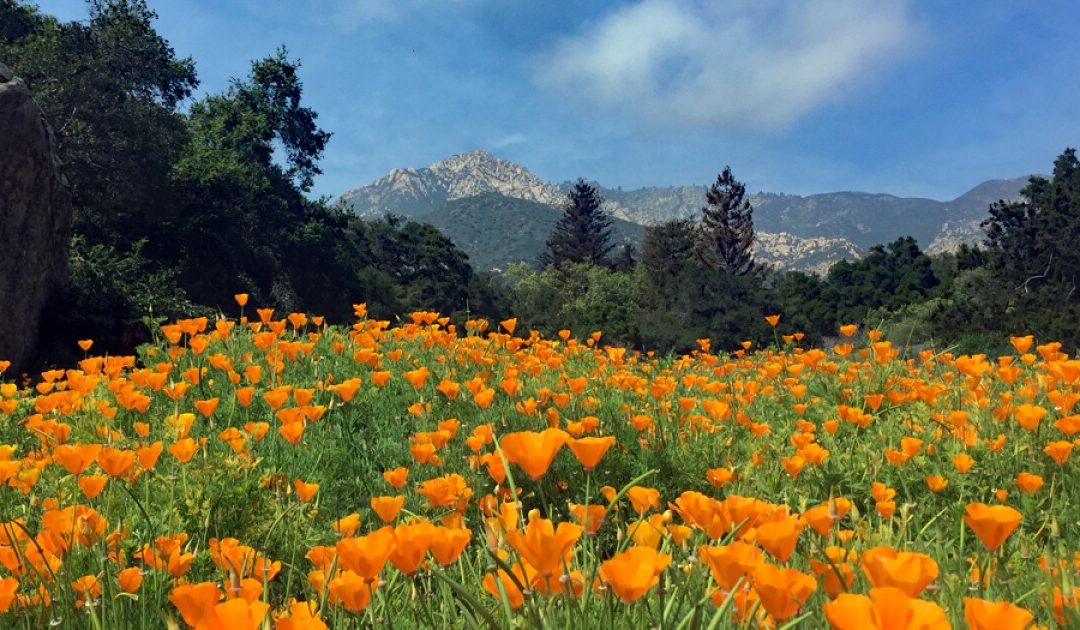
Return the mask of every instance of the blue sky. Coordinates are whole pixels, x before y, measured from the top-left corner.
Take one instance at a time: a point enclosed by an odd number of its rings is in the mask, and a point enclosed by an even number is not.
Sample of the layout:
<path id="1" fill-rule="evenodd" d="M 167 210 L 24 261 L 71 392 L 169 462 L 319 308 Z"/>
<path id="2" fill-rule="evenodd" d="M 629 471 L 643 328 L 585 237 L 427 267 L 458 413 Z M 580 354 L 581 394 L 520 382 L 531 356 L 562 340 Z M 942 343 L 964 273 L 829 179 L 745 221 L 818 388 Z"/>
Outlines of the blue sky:
<path id="1" fill-rule="evenodd" d="M 424 166 L 455 153 L 483 147 L 554 182 L 583 177 L 622 187 L 710 183 L 726 163 L 750 189 L 803 194 L 856 189 L 949 200 L 983 180 L 1047 171 L 1060 150 L 1080 143 L 1080 74 L 1073 69 L 1080 54 L 1080 4 L 1072 0 L 1013 1 L 865 0 L 262 0 L 148 0 L 159 15 L 157 27 L 181 56 L 193 56 L 201 79 L 200 95 L 224 90 L 230 78 L 245 75 L 250 62 L 283 45 L 304 64 L 305 102 L 319 112 L 321 127 L 333 133 L 313 192 L 333 196 L 403 166 Z M 86 19 L 82 0 L 37 0 L 42 10 L 64 19 Z"/>

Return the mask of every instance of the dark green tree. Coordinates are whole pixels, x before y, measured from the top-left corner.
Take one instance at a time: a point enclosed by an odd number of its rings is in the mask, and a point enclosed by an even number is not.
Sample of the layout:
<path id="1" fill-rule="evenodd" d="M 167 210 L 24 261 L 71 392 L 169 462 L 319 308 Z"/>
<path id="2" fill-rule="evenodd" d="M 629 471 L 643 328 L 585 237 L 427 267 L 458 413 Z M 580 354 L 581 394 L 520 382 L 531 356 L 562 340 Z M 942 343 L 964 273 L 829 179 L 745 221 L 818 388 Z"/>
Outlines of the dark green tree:
<path id="1" fill-rule="evenodd" d="M 1055 161 L 1052 179 L 1033 177 L 1023 191 L 1021 201 L 1000 201 L 990 206 L 990 216 L 982 225 L 987 231 L 987 247 L 994 256 L 993 267 L 1000 278 L 1017 282 L 1015 289 L 1022 294 L 1030 294 L 1041 286 L 1058 285 L 1074 295 L 1080 269 L 1080 253 L 1075 246 L 1080 234 L 1080 168 L 1075 149 L 1068 148 Z"/>
<path id="2" fill-rule="evenodd" d="M 598 265 L 609 265 L 609 255 L 614 246 L 611 242 L 612 219 L 602 208 L 603 199 L 596 188 L 583 180 L 579 180 L 568 194 L 563 213 L 547 242 L 547 248 L 540 260 L 541 267 L 560 265 L 565 262 L 577 263 L 582 262 Z"/>
<path id="3" fill-rule="evenodd" d="M 700 228 L 701 237 L 700 256 L 708 265 L 736 276 L 749 276 L 763 273 L 763 268 L 754 261 L 752 252 L 755 237 L 752 214 L 754 210 L 746 197 L 745 186 L 733 177 L 730 167 L 726 167 L 706 192 L 706 205 L 702 209 Z"/>
<path id="4" fill-rule="evenodd" d="M 292 276 L 306 266 L 321 264 L 325 274 L 332 275 L 344 263 L 335 256 L 340 250 L 325 245 L 346 227 L 346 215 L 332 211 L 325 202 L 309 200 L 302 194 L 310 185 L 329 134 L 316 126 L 316 113 L 302 105 L 302 84 L 298 76 L 299 62 L 289 60 L 283 48 L 271 56 L 254 62 L 248 78 L 234 80 L 226 92 L 209 96 L 192 105 L 188 120 L 190 139 L 171 171 L 181 206 L 168 222 L 168 237 L 155 240 L 149 253 L 179 268 L 181 281 L 193 299 L 205 304 L 226 307 L 233 291 L 244 290 L 259 302 L 289 309 L 328 307 L 323 300 L 312 301 L 311 288 Z"/>
<path id="5" fill-rule="evenodd" d="M 996 291 L 1008 301 L 1000 320 L 1007 333 L 1032 332 L 1043 338 L 1060 340 L 1073 349 L 1080 347 L 1080 334 L 1075 325 L 1080 313 L 1080 251 L 1076 247 L 1080 234 L 1080 166 L 1075 149 L 1067 148 L 1055 161 L 1051 179 L 1032 176 L 1019 201 L 1000 201 L 990 206 L 990 216 L 982 225 L 987 230 L 986 251 L 989 260 L 988 267 L 997 286 Z"/>
<path id="6" fill-rule="evenodd" d="M 180 58 L 152 26 L 156 16 L 143 0 L 91 0 L 88 21 L 62 23 L 12 0 L 3 0 L 0 11 L 3 33 L 0 37 L 0 58 L 28 83 L 58 139 L 57 145 L 74 201 L 74 231 L 84 236 L 89 244 L 105 243 L 128 251 L 137 240 L 156 237 L 158 224 L 174 200 L 169 179 L 170 168 L 187 136 L 178 107 L 198 84 L 192 59 Z"/>

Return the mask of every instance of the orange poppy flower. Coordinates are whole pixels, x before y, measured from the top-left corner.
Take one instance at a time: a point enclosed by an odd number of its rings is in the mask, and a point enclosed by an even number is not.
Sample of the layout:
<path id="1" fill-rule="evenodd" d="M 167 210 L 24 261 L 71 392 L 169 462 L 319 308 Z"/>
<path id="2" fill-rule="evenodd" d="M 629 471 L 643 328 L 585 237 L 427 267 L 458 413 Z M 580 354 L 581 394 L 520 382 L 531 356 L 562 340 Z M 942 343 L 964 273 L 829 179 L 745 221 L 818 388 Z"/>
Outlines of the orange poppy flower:
<path id="1" fill-rule="evenodd" d="M 215 411 L 219 403 L 219 399 L 215 397 L 205 400 L 198 400 L 194 401 L 194 405 L 201 415 L 208 418 Z"/>
<path id="2" fill-rule="evenodd" d="M 482 588 L 497 599 L 501 599 L 505 596 L 507 603 L 515 610 L 521 607 L 524 602 L 524 594 L 519 585 L 528 585 L 529 581 L 522 563 L 515 563 L 511 568 L 511 575 L 501 568 L 493 573 L 487 573 L 482 580 Z M 500 556 L 504 556 L 504 552 L 500 552 Z"/>
<path id="3" fill-rule="evenodd" d="M 887 501 L 877 501 L 875 504 L 875 508 L 883 518 L 890 519 L 895 514 L 896 506 L 895 501 L 889 500 Z"/>
<path id="4" fill-rule="evenodd" d="M 437 527 L 426 521 L 398 525 L 393 531 L 396 543 L 389 557 L 391 564 L 401 572 L 410 576 L 416 572 L 431 546 L 432 542 L 439 532 Z"/>
<path id="5" fill-rule="evenodd" d="M 462 476 L 455 473 L 425 481 L 420 485 L 418 492 L 427 498 L 430 507 L 453 507 L 457 509 L 464 509 L 472 495 L 473 491 Z"/>
<path id="6" fill-rule="evenodd" d="M 934 493 L 939 493 L 947 487 L 948 481 L 940 475 L 928 475 L 925 480 L 930 491 Z"/>
<path id="7" fill-rule="evenodd" d="M 100 468 L 108 475 L 114 477 L 123 477 L 128 475 L 134 465 L 136 458 L 135 451 L 114 449 L 110 447 L 103 447 L 96 458 Z"/>
<path id="8" fill-rule="evenodd" d="M 78 475 L 85 471 L 95 460 L 102 446 L 98 444 L 80 445 L 63 444 L 57 447 L 53 450 L 53 458 L 72 474 Z"/>
<path id="9" fill-rule="evenodd" d="M 1064 465 L 1068 459 L 1074 447 L 1073 442 L 1063 441 L 1055 441 L 1047 444 L 1043 451 L 1048 456 L 1059 465 Z"/>
<path id="10" fill-rule="evenodd" d="M 658 509 L 660 505 L 660 493 L 658 489 L 639 486 L 633 486 L 627 490 L 626 495 L 630 501 L 634 511 L 640 516 L 653 509 Z"/>
<path id="11" fill-rule="evenodd" d="M 117 577 L 121 590 L 128 593 L 134 593 L 138 591 L 142 584 L 143 578 L 142 570 L 137 567 L 129 567 L 118 572 Z"/>
<path id="12" fill-rule="evenodd" d="M 371 497 L 370 502 L 372 508 L 384 523 L 390 523 L 395 519 L 402 508 L 404 504 L 405 496 L 380 496 L 380 497 Z"/>
<path id="13" fill-rule="evenodd" d="M 294 602 L 288 607 L 288 612 L 275 619 L 275 630 L 328 630 L 328 626 L 318 617 L 317 602 L 312 601 Z"/>
<path id="14" fill-rule="evenodd" d="M 176 460 L 182 463 L 186 463 L 191 460 L 198 448 L 198 443 L 190 437 L 186 437 L 169 446 L 168 450 Z"/>
<path id="15" fill-rule="evenodd" d="M 918 597 L 922 592 L 938 575 L 938 565 L 932 558 L 922 553 L 898 551 L 890 547 L 876 547 L 863 553 L 861 560 L 863 571 L 874 587 L 888 587 L 899 588 L 910 597 Z"/>
<path id="16" fill-rule="evenodd" d="M 338 572 L 336 577 L 330 581 L 329 586 L 330 598 L 332 602 L 341 604 L 348 610 L 355 613 L 362 612 L 370 603 L 372 596 L 378 585 L 378 581 L 367 580 L 352 571 L 347 570 Z"/>
<path id="17" fill-rule="evenodd" d="M 977 535 L 988 551 L 995 551 L 1016 530 L 1022 520 L 1022 514 L 1017 510 L 1009 506 L 999 505 L 990 506 L 980 503 L 971 503 L 966 506 L 964 521 Z"/>
<path id="18" fill-rule="evenodd" d="M 85 496 L 89 499 L 93 499 L 100 495 L 103 490 L 108 479 L 105 475 L 83 475 L 78 478 L 78 485 Z"/>
<path id="19" fill-rule="evenodd" d="M 810 558 L 809 562 L 812 570 L 817 577 L 824 581 L 823 587 L 826 593 L 831 599 L 835 599 L 840 593 L 849 591 L 856 577 L 851 562 L 857 561 L 857 553 L 837 546 L 831 546 L 824 549 L 827 561 L 823 562 L 815 558 Z"/>
<path id="20" fill-rule="evenodd" d="M 1038 426 L 1040 422 L 1048 413 L 1046 409 L 1040 406 L 1028 404 L 1023 404 L 1016 409 L 1015 416 L 1019 424 L 1024 428 L 1030 431 L 1034 431 Z"/>
<path id="21" fill-rule="evenodd" d="M 168 573 L 174 578 L 178 578 L 187 573 L 194 559 L 194 554 L 189 552 L 182 552 L 178 547 L 169 555 L 166 567 Z"/>
<path id="22" fill-rule="evenodd" d="M 430 375 L 430 372 L 425 365 L 413 370 L 404 372 L 402 375 L 415 389 L 421 389 Z"/>
<path id="23" fill-rule="evenodd" d="M 731 481 L 734 476 L 734 471 L 729 468 L 718 467 L 709 469 L 706 472 L 706 478 L 715 488 L 720 489 L 725 485 Z"/>
<path id="24" fill-rule="evenodd" d="M 397 468 L 385 471 L 383 473 L 384 480 L 390 485 L 396 489 L 402 488 L 407 482 L 409 472 L 407 468 L 403 467 L 397 467 Z"/>
<path id="25" fill-rule="evenodd" d="M 797 478 L 805 466 L 807 461 L 802 457 L 798 455 L 795 455 L 790 457 L 781 457 L 781 463 L 785 470 L 793 479 Z"/>
<path id="26" fill-rule="evenodd" d="M 765 316 L 765 320 L 771 327 L 775 327 L 779 324 L 780 320 L 780 315 L 778 314 L 771 315 Z"/>
<path id="27" fill-rule="evenodd" d="M 189 627 L 195 628 L 222 597 L 222 592 L 212 581 L 195 584 L 181 584 L 173 588 L 168 598 L 177 609 Z"/>
<path id="28" fill-rule="evenodd" d="M 1034 619 L 1032 612 L 1004 601 L 994 602 L 973 598 L 964 598 L 964 616 L 970 630 L 1026 630 Z"/>
<path id="29" fill-rule="evenodd" d="M 374 582 L 396 546 L 394 528 L 386 526 L 365 536 L 344 538 L 338 541 L 336 549 L 340 564 L 369 582 Z"/>
<path id="30" fill-rule="evenodd" d="M 783 621 L 795 615 L 818 586 L 814 576 L 789 568 L 781 568 L 769 563 L 761 563 L 753 573 L 754 587 L 765 610 L 777 621 Z"/>
<path id="31" fill-rule="evenodd" d="M 290 444 L 294 446 L 299 443 L 302 438 L 305 429 L 303 421 L 297 421 L 283 424 L 278 427 L 279 434 Z"/>
<path id="32" fill-rule="evenodd" d="M 735 541 L 727 545 L 719 547 L 702 545 L 698 549 L 699 556 L 709 567 L 714 580 L 723 590 L 731 590 L 741 578 L 751 575 L 764 560 L 764 554 L 754 545 L 741 541 Z"/>
<path id="33" fill-rule="evenodd" d="M 648 591 L 659 583 L 659 576 L 671 562 L 671 557 L 651 547 L 633 547 L 601 563 L 599 570 L 600 579 L 607 584 L 623 602 L 632 602 L 644 596 Z"/>
<path id="34" fill-rule="evenodd" d="M 645 546 L 658 548 L 660 544 L 667 532 L 662 514 L 655 514 L 647 518 L 642 518 L 627 525 L 627 536 L 638 546 Z"/>
<path id="35" fill-rule="evenodd" d="M 214 630 L 257 630 L 262 628 L 265 617 L 270 608 L 269 604 L 259 601 L 250 601 L 244 598 L 236 598 L 215 605 L 202 619 L 198 627 L 199 629 Z M 255 586 L 261 590 L 261 585 L 255 582 Z"/>
<path id="36" fill-rule="evenodd" d="M 756 541 L 772 556 L 780 562 L 786 562 L 793 552 L 798 539 L 806 524 L 796 515 L 785 516 L 782 512 L 757 527 Z"/>
<path id="37" fill-rule="evenodd" d="M 962 474 L 966 473 L 970 470 L 974 463 L 974 459 L 965 453 L 960 453 L 953 458 L 952 462 L 957 471 Z"/>
<path id="38" fill-rule="evenodd" d="M 581 536 L 583 529 L 580 525 L 564 522 L 555 527 L 551 520 L 540 518 L 535 511 L 530 514 L 530 520 L 524 532 L 516 529 L 505 532 L 506 540 L 518 553 L 522 559 L 545 579 L 562 574 L 563 564 L 568 562 L 571 550 Z"/>
<path id="39" fill-rule="evenodd" d="M 846 593 L 841 594 L 824 606 L 825 617 L 832 629 L 840 630 L 950 630 L 951 626 L 943 609 L 935 603 L 913 598 L 900 589 L 886 587 L 872 588 L 869 596 Z"/>
<path id="40" fill-rule="evenodd" d="M 1041 476 L 1025 472 L 1020 472 L 1015 479 L 1015 483 L 1020 490 L 1026 493 L 1033 493 L 1039 490 L 1044 485 L 1044 481 Z"/>
<path id="41" fill-rule="evenodd" d="M 632 425 L 637 431 L 642 432 L 654 428 L 654 424 L 653 419 L 648 415 L 642 414 L 638 414 L 631 417 L 630 421 Z"/>
<path id="42" fill-rule="evenodd" d="M 494 400 L 495 390 L 486 387 L 474 394 L 473 399 L 475 403 L 483 409 L 488 409 Z"/>
<path id="43" fill-rule="evenodd" d="M 431 542 L 431 553 L 442 567 L 447 567 L 458 559 L 472 538 L 472 533 L 469 529 L 439 527 L 436 535 Z"/>
<path id="44" fill-rule="evenodd" d="M 76 606 L 81 607 L 84 603 L 93 601 L 99 598 L 102 593 L 102 587 L 96 575 L 85 575 L 72 582 L 71 587 L 77 597 Z"/>
<path id="45" fill-rule="evenodd" d="M 137 449 L 137 456 L 140 466 L 143 470 L 151 470 L 155 467 L 163 449 L 163 444 L 160 440 L 153 443 L 154 444 Z"/>
<path id="46" fill-rule="evenodd" d="M 599 528 L 603 523 L 603 518 L 607 510 L 603 505 L 591 504 L 587 505 L 570 503 L 569 508 L 570 513 L 576 522 L 584 527 L 588 535 L 594 535 Z"/>
<path id="47" fill-rule="evenodd" d="M 593 470 L 599 463 L 610 447 L 615 444 L 615 437 L 611 436 L 599 437 L 573 438 L 568 440 L 567 444 L 574 455 L 581 464 L 586 472 Z"/>
<path id="48" fill-rule="evenodd" d="M 318 491 L 320 486 L 316 483 L 308 483 L 296 478 L 293 483 L 294 489 L 299 499 L 302 503 L 307 503 L 313 498 Z"/>
<path id="49" fill-rule="evenodd" d="M 353 535 L 359 526 L 360 522 L 360 515 L 354 512 L 337 520 L 332 524 L 332 528 L 342 537 L 349 537 Z"/>
<path id="50" fill-rule="evenodd" d="M 503 436 L 499 443 L 509 463 L 515 463 L 534 480 L 539 480 L 545 475 L 556 454 L 570 438 L 569 434 L 560 429 L 550 428 L 540 433 L 529 431 L 510 433 Z"/>

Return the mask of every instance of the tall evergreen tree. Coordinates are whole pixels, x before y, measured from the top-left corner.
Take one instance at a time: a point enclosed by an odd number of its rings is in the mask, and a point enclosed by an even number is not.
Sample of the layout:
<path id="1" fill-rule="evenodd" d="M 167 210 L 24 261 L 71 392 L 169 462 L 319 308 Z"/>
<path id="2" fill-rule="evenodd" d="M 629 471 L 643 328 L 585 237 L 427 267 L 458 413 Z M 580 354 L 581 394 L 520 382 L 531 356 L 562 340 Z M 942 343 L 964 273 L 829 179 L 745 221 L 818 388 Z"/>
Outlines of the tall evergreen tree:
<path id="1" fill-rule="evenodd" d="M 1061 341 L 1071 349 L 1080 348 L 1080 334 L 1075 323 L 1080 317 L 1080 254 L 1075 245 L 1080 238 L 1080 164 L 1075 149 L 1068 148 L 1055 160 L 1052 178 L 1032 177 L 1018 202 L 1001 201 L 992 205 L 989 218 L 982 224 L 987 231 L 986 252 L 989 258 L 989 269 L 996 285 L 994 295 L 986 297 L 997 301 L 1005 298 L 1004 315 L 997 322 L 1011 332 L 1026 330 L 1042 338 Z"/>
<path id="2" fill-rule="evenodd" d="M 601 207 L 603 199 L 596 188 L 580 178 L 568 195 L 563 214 L 559 220 L 547 242 L 547 248 L 540 260 L 541 267 L 560 264 L 564 262 L 584 262 L 596 265 L 609 265 L 609 255 L 614 246 L 611 242 L 612 221 L 610 217 Z"/>
<path id="3" fill-rule="evenodd" d="M 763 267 L 754 262 L 752 250 L 755 236 L 752 217 L 752 207 L 746 197 L 744 185 L 733 177 L 730 167 L 725 167 L 715 182 L 706 192 L 706 206 L 702 208 L 701 232 L 702 240 L 699 252 L 703 261 L 712 266 L 736 276 L 746 276 L 763 271 Z"/>

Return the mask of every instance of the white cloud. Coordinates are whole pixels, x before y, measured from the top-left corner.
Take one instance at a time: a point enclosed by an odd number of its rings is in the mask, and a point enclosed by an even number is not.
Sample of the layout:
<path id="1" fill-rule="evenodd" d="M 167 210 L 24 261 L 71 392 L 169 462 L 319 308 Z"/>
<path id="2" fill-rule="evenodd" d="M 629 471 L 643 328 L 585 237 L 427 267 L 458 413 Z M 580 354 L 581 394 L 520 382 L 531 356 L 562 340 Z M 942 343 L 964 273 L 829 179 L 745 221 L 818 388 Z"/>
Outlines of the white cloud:
<path id="1" fill-rule="evenodd" d="M 495 149 L 500 149 L 515 145 L 522 144 L 527 141 L 527 136 L 522 133 L 512 133 L 496 139 L 490 143 L 490 146 Z"/>
<path id="2" fill-rule="evenodd" d="M 612 109 L 623 110 L 664 126 L 706 125 L 746 129 L 783 129 L 824 103 L 836 100 L 853 86 L 870 78 L 892 59 L 910 49 L 918 30 L 909 14 L 907 0 L 731 0 L 720 2 L 704 0 L 639 0 L 612 13 L 576 35 L 557 42 L 544 56 L 537 58 L 536 82 L 567 96 Z"/>

